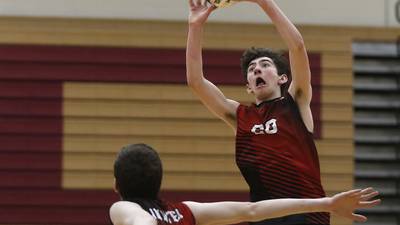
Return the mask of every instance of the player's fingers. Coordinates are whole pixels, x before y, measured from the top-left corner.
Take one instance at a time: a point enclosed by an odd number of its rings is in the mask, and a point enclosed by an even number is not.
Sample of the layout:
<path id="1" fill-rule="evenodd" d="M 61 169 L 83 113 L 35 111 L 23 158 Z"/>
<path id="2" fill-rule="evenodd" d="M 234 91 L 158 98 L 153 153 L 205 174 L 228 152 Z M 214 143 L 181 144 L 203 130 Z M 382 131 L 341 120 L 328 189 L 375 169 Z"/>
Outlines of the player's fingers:
<path id="1" fill-rule="evenodd" d="M 353 213 L 354 214 L 352 214 L 350 219 L 351 219 L 358 222 L 365 222 L 367 221 L 367 217 L 366 217 L 362 215 Z"/>
<path id="2" fill-rule="evenodd" d="M 218 8 L 218 7 L 212 4 L 212 5 L 209 6 L 209 9 L 208 9 L 210 13 L 214 10 Z"/>
<path id="3" fill-rule="evenodd" d="M 209 1 L 211 0 L 204 0 L 204 4 L 205 6 L 214 5 Z"/>
<path id="4" fill-rule="evenodd" d="M 216 6 L 212 5 L 208 6 L 206 7 L 208 7 L 206 12 L 207 14 L 207 16 L 209 16 L 213 10 L 217 8 Z"/>
<path id="5" fill-rule="evenodd" d="M 189 5 L 191 8 L 195 7 L 195 3 L 193 1 L 195 0 L 188 0 L 189 4 Z"/>
<path id="6" fill-rule="evenodd" d="M 200 6 L 201 4 L 201 0 L 192 0 L 193 2 L 194 7 Z"/>
<path id="7" fill-rule="evenodd" d="M 360 194 L 362 190 L 360 189 L 355 189 L 353 190 L 352 190 L 345 192 L 345 195 L 352 196 L 354 196 Z"/>
<path id="8" fill-rule="evenodd" d="M 377 200 L 369 201 L 364 201 L 359 203 L 359 207 L 362 208 L 370 208 L 380 204 L 381 202 L 381 200 L 379 199 L 375 199 Z"/>
<path id="9" fill-rule="evenodd" d="M 372 187 L 369 187 L 364 189 L 361 191 L 362 194 L 365 195 L 375 191 Z"/>
<path id="10" fill-rule="evenodd" d="M 204 5 L 205 6 L 210 7 L 208 8 L 212 8 L 212 10 L 216 9 L 217 7 L 213 4 L 212 4 L 210 0 L 205 0 Z"/>
<path id="11" fill-rule="evenodd" d="M 374 191 L 367 194 L 363 194 L 361 197 L 361 200 L 364 201 L 366 201 L 370 199 L 379 195 L 379 192 L 378 191 Z"/>

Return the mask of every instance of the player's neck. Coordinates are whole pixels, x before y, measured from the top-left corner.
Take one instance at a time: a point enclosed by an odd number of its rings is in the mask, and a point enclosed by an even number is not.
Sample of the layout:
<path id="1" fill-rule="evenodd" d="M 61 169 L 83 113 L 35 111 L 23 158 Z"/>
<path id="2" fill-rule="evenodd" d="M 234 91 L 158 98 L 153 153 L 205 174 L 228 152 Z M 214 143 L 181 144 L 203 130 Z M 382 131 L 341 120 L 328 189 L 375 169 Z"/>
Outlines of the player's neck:
<path id="1" fill-rule="evenodd" d="M 255 100 L 255 104 L 258 105 L 261 103 L 266 102 L 277 99 L 282 97 L 280 90 L 279 92 L 276 92 L 266 97 L 262 98 L 256 98 Z"/>

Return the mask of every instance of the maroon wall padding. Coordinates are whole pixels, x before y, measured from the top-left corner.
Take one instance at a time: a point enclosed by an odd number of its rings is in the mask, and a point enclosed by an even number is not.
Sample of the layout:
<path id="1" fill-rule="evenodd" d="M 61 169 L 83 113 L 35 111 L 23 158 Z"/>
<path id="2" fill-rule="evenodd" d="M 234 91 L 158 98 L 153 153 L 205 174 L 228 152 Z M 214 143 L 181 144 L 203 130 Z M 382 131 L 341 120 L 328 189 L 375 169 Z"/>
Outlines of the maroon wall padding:
<path id="1" fill-rule="evenodd" d="M 0 45 L 0 198 L 0 224 L 45 224 L 102 225 L 109 224 L 108 207 L 119 198 L 110 190 L 105 191 L 95 190 L 63 190 L 61 185 L 62 163 L 62 145 L 63 125 L 62 104 L 63 100 L 62 91 L 63 82 L 68 81 L 149 83 L 168 83 L 185 85 L 185 49 L 128 48 L 41 46 L 11 45 Z M 245 86 L 240 72 L 239 61 L 242 51 L 220 50 L 204 50 L 206 77 L 216 84 L 238 85 Z M 166 191 L 161 194 L 166 199 L 176 201 L 191 200 L 203 202 L 226 200 L 237 200 L 244 201 L 248 200 L 246 192 L 194 192 Z M 313 96 L 312 108 L 316 126 L 316 137 L 320 137 L 320 85 L 321 63 L 319 54 L 310 54 L 310 59 L 312 72 Z"/>
<path id="2" fill-rule="evenodd" d="M 20 80 L 4 78 L 8 71 L 0 71 L 0 96 L 2 100 L 7 98 L 11 99 L 28 100 L 42 100 L 40 101 L 56 100 L 56 104 L 53 110 L 59 110 L 59 116 L 61 112 L 62 113 L 60 104 L 63 97 L 62 94 L 62 83 L 57 81 L 34 81 L 34 78 Z M 19 65 L 23 67 L 23 64 Z"/>
<path id="3" fill-rule="evenodd" d="M 39 154 L 44 152 L 47 153 L 53 153 L 60 154 L 53 149 L 61 149 L 61 139 L 59 135 L 44 135 L 36 136 L 27 134 L 27 135 L 4 134 L 0 136 L 0 151 L 3 153 L 11 152 L 14 153 L 19 152 Z"/>
<path id="4" fill-rule="evenodd" d="M 2 151 L 0 154 L 0 170 L 26 170 L 30 171 L 35 170 L 50 170 L 59 171 L 59 154 L 50 152 L 12 152 Z"/>
<path id="5" fill-rule="evenodd" d="M 63 192 L 56 190 L 36 190 L 33 192 L 29 190 L 7 190 L 0 193 L 0 204 L 6 204 L 12 206 L 17 206 L 22 204 L 26 206 L 68 206 L 72 207 L 77 205 L 82 206 L 99 207 L 114 201 L 117 199 L 117 195 L 113 191 L 109 190 L 63 190 Z"/>
<path id="6" fill-rule="evenodd" d="M 43 186 L 41 182 L 54 187 L 60 187 L 61 178 L 60 172 L 62 145 L 62 82 L 55 82 L 9 81 L 4 81 L 0 80 L 0 155 L 0 166 L 2 177 L 9 177 L 10 179 L 0 179 L 3 185 L 19 188 L 29 184 Z"/>
<path id="7" fill-rule="evenodd" d="M 1 188 L 24 189 L 28 188 L 28 189 L 33 191 L 33 188 L 55 188 L 60 189 L 60 180 L 61 172 L 58 168 L 58 170 L 53 170 L 51 171 L 47 170 L 25 171 L 11 170 L 13 171 L 0 171 L 0 178 L 1 176 L 0 185 Z M 0 219 L 1 222 L 1 216 Z"/>
<path id="8" fill-rule="evenodd" d="M 0 100 L 0 113 L 5 116 L 26 116 L 55 117 L 59 117 L 60 115 L 59 108 L 57 107 L 60 103 L 59 99 L 54 100 L 52 99 L 39 99 L 41 100 L 33 99 L 21 99 L 15 100 L 15 98 L 4 98 Z"/>
<path id="9" fill-rule="evenodd" d="M 73 81 L 97 81 L 163 83 L 186 83 L 185 66 L 185 49 L 179 49 L 124 48 L 98 47 L 74 47 L 52 46 L 10 46 L 4 45 L 0 47 L 0 71 L 7 71 L 0 74 L 0 78 L 7 79 L 25 79 Z M 243 76 L 241 75 L 240 64 L 240 58 L 243 51 L 233 50 L 204 50 L 204 69 L 208 79 L 217 84 L 224 84 L 245 85 Z M 313 73 L 312 80 L 313 85 L 320 86 L 320 54 L 313 53 L 309 54 L 312 73 Z"/>
<path id="10" fill-rule="evenodd" d="M 75 207 L 60 206 L 62 207 L 52 206 L 47 207 L 45 206 L 18 206 L 14 207 L 7 207 L 6 209 L 2 209 L 2 211 L 6 216 L 2 218 L 2 222 L 6 224 L 31 224 L 72 225 L 78 224 L 97 225 L 103 225 L 110 224 L 109 219 L 105 216 L 108 215 L 108 209 L 104 207 Z M 32 221 L 36 221 L 33 224 Z"/>
<path id="11" fill-rule="evenodd" d="M 62 82 L 58 80 L 51 80 L 21 79 L 15 80 L 2 78 L 0 82 L 0 187 L 0 224 L 7 224 L 109 224 L 108 217 L 108 209 L 111 203 L 117 200 L 117 195 L 110 190 L 106 191 L 82 190 L 73 191 L 63 190 L 61 185 L 62 165 L 62 144 L 63 128 L 62 105 L 63 98 L 62 93 Z"/>
<path id="12" fill-rule="evenodd" d="M 9 206 L 3 210 L 1 214 L 5 214 L 1 217 L 2 223 L 23 224 L 79 224 L 100 225 L 109 224 L 108 209 L 112 203 L 119 199 L 116 194 L 109 190 L 105 191 L 97 190 L 53 190 L 44 189 L 40 190 L 14 190 L 4 191 L 0 193 L 0 204 Z"/>

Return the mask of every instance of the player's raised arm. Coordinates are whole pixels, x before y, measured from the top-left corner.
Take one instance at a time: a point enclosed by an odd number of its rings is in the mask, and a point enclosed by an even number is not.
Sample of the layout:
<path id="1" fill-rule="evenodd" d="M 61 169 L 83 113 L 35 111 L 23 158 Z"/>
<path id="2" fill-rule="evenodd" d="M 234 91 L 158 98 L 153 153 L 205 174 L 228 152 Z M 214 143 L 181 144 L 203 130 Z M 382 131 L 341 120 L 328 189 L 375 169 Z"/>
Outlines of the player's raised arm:
<path id="1" fill-rule="evenodd" d="M 277 5 L 273 0 L 256 0 L 260 6 L 267 14 L 275 26 L 278 32 L 283 40 L 286 44 L 288 48 L 289 52 L 291 70 L 292 74 L 292 81 L 291 86 L 289 90 L 293 97 L 297 99 L 300 98 L 311 99 L 311 92 L 310 80 L 311 76 L 309 62 L 307 55 L 306 48 L 302 36 L 298 30 L 294 25 L 280 9 Z"/>
<path id="2" fill-rule="evenodd" d="M 235 130 L 236 130 L 236 110 L 239 104 L 238 102 L 226 98 L 220 90 L 212 83 L 205 78 L 203 74 L 202 51 L 202 40 L 205 22 L 210 14 L 215 8 L 203 0 L 189 0 L 189 4 L 190 12 L 188 20 L 189 26 L 187 43 L 186 56 L 187 82 L 193 91 L 207 108 L 217 116 L 223 120 Z"/>
<path id="3" fill-rule="evenodd" d="M 368 219 L 363 215 L 355 214 L 354 210 L 362 208 L 370 208 L 380 203 L 380 199 L 374 200 L 369 200 L 378 195 L 378 192 L 371 188 L 361 190 L 353 190 L 336 194 L 335 196 L 315 199 L 282 199 L 266 200 L 253 203 L 247 202 L 225 202 L 207 203 L 185 202 L 191 210 L 196 220 L 196 225 L 227 224 L 233 224 L 247 221 L 252 222 L 260 221 L 266 219 L 286 216 L 292 214 L 296 214 L 314 212 L 327 212 L 359 222 L 364 222 Z"/>
<path id="4" fill-rule="evenodd" d="M 310 105 L 312 96 L 311 77 L 310 67 L 305 45 L 302 36 L 298 30 L 294 25 L 281 10 L 273 0 L 240 0 L 243 1 L 248 1 L 257 3 L 269 17 L 283 40 L 287 46 L 289 51 L 290 64 L 292 79 L 291 84 L 288 91 L 298 104 L 303 120 L 308 130 L 311 132 L 313 131 L 313 123 Z"/>

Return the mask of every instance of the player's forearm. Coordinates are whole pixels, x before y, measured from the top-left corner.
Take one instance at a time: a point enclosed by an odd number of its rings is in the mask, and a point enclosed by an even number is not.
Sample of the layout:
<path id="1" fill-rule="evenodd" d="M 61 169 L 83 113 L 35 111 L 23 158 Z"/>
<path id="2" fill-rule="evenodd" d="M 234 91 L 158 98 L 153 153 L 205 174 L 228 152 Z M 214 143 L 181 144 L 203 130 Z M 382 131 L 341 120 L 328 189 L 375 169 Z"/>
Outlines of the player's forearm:
<path id="1" fill-rule="evenodd" d="M 195 25 L 189 25 L 186 53 L 186 61 L 187 77 L 187 81 L 189 85 L 194 85 L 199 82 L 203 79 L 203 73 L 202 69 L 203 65 L 202 60 L 202 46 L 203 26 Z"/>
<path id="2" fill-rule="evenodd" d="M 252 208 L 249 210 L 251 213 L 250 217 L 251 221 L 258 221 L 270 218 L 280 217 L 289 215 L 293 214 L 297 214 L 315 212 L 328 212 L 329 208 L 330 198 L 319 198 L 317 199 L 281 199 L 267 200 L 254 203 L 250 206 Z"/>
<path id="3" fill-rule="evenodd" d="M 295 50 L 299 48 L 304 48 L 304 43 L 303 39 L 298 29 L 294 25 L 281 10 L 276 3 L 272 0 L 259 0 L 258 3 L 265 12 L 269 17 L 275 26 L 280 35 L 290 50 Z"/>

